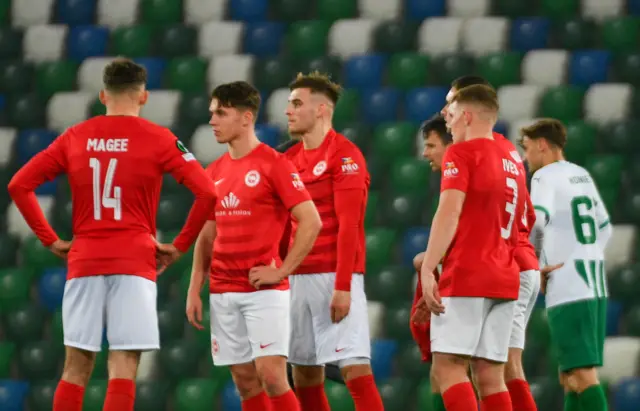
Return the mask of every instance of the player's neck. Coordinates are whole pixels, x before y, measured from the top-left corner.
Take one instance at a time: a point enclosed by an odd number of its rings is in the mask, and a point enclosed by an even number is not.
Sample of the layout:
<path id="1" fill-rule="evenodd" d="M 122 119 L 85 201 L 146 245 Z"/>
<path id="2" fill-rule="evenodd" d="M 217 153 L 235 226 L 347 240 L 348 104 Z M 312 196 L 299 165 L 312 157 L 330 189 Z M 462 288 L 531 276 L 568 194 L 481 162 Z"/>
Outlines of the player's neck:
<path id="1" fill-rule="evenodd" d="M 140 114 L 141 106 L 134 106 L 130 104 L 111 104 L 106 107 L 106 116 L 129 116 L 138 117 Z"/>
<path id="2" fill-rule="evenodd" d="M 238 137 L 232 141 L 228 143 L 228 149 L 231 159 L 239 159 L 246 156 L 258 146 L 260 142 L 255 133 L 251 132 L 246 135 Z"/>
<path id="3" fill-rule="evenodd" d="M 559 150 L 557 151 L 553 150 L 549 150 L 543 157 L 542 166 L 546 166 L 556 162 L 565 161 L 565 158 L 563 152 Z"/>
<path id="4" fill-rule="evenodd" d="M 468 141 L 476 139 L 486 139 L 493 140 L 493 132 L 492 128 L 483 127 L 479 127 L 475 128 L 470 127 L 466 133 L 465 141 Z"/>
<path id="5" fill-rule="evenodd" d="M 319 147 L 323 142 L 328 133 L 332 127 L 331 123 L 318 122 L 314 128 L 310 131 L 306 133 L 301 136 L 301 141 L 302 139 L 304 149 L 315 149 Z"/>

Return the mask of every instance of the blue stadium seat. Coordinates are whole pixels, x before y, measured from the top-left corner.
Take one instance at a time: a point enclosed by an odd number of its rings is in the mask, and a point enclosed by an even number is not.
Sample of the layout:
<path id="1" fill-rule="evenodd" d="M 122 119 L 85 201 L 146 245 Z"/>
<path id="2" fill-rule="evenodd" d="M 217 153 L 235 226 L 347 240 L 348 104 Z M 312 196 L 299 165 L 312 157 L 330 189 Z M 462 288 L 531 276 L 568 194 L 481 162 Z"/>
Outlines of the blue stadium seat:
<path id="1" fill-rule="evenodd" d="M 414 20 L 421 21 L 429 17 L 442 16 L 446 14 L 446 0 L 432 0 L 428 1 L 422 0 L 406 0 L 404 8 L 406 18 Z"/>
<path id="2" fill-rule="evenodd" d="M 510 45 L 512 50 L 524 52 L 536 49 L 542 49 L 547 47 L 550 30 L 551 25 L 549 19 L 537 17 L 525 18 L 514 19 L 511 24 Z"/>
<path id="3" fill-rule="evenodd" d="M 232 20 L 251 22 L 258 22 L 267 20 L 268 4 L 268 0 L 230 0 L 228 6 Z"/>
<path id="4" fill-rule="evenodd" d="M 280 51 L 283 38 L 285 31 L 285 27 L 282 23 L 274 22 L 261 22 L 257 23 L 251 23 L 246 26 L 244 41 L 244 52 L 248 54 L 252 54 L 261 58 L 271 56 L 278 55 Z"/>
<path id="5" fill-rule="evenodd" d="M 29 390 L 29 383 L 15 380 L 0 380 L 0 410 L 7 411 L 23 411 L 25 408 L 25 402 L 27 394 Z"/>
<path id="6" fill-rule="evenodd" d="M 86 26 L 77 26 L 70 29 L 67 40 L 67 53 L 69 58 L 77 62 L 81 62 L 89 57 L 105 56 L 110 33 L 106 27 L 94 26 L 84 25 Z"/>
<path id="7" fill-rule="evenodd" d="M 229 381 L 224 388 L 222 394 L 222 411 L 242 411 L 241 401 L 233 381 Z"/>
<path id="8" fill-rule="evenodd" d="M 345 88 L 368 89 L 378 87 L 382 84 L 382 80 L 384 69 L 385 61 L 382 55 L 373 54 L 368 55 L 354 56 L 348 59 L 344 66 L 345 74 Z"/>
<path id="9" fill-rule="evenodd" d="M 391 377 L 393 369 L 393 361 L 397 351 L 398 351 L 398 346 L 396 340 L 375 340 L 372 342 L 371 357 L 371 364 L 375 378 L 379 381 L 383 381 Z"/>
<path id="10" fill-rule="evenodd" d="M 28 129 L 20 132 L 17 139 L 17 155 L 19 163 L 22 164 L 26 163 L 30 158 L 50 145 L 54 141 L 58 134 L 50 130 L 42 129 Z"/>
<path id="11" fill-rule="evenodd" d="M 267 124 L 258 124 L 255 130 L 256 134 L 260 141 L 274 148 L 279 144 L 280 140 L 280 130 L 276 126 L 272 126 Z"/>
<path id="12" fill-rule="evenodd" d="M 57 17 L 59 22 L 65 24 L 72 26 L 85 25 L 93 24 L 96 5 L 96 0 L 57 0 Z"/>
<path id="13" fill-rule="evenodd" d="M 498 121 L 494 127 L 494 132 L 501 134 L 507 137 L 510 137 L 508 136 L 507 136 L 509 128 L 508 124 L 502 121 Z M 520 136 L 515 136 L 516 139 Z"/>
<path id="14" fill-rule="evenodd" d="M 397 89 L 389 88 L 380 88 L 382 89 L 368 90 L 362 94 L 362 109 L 364 118 L 366 122 L 372 125 L 376 125 L 387 122 L 396 121 L 400 100 L 400 93 Z"/>
<path id="15" fill-rule="evenodd" d="M 430 229 L 423 227 L 414 227 L 407 230 L 404 235 L 402 250 L 402 264 L 408 266 L 413 266 L 413 258 L 419 253 L 425 251 L 429 235 Z"/>
<path id="16" fill-rule="evenodd" d="M 47 269 L 40 279 L 38 286 L 38 292 L 40 304 L 51 312 L 54 312 L 61 307 L 67 272 L 65 268 L 53 268 L 51 269 Z"/>
<path id="17" fill-rule="evenodd" d="M 264 108 L 266 104 L 265 103 L 267 102 L 270 95 L 270 92 L 266 90 L 259 90 L 262 104 L 257 117 L 257 123 L 259 124 L 268 122 L 267 121 L 266 111 Z"/>
<path id="18" fill-rule="evenodd" d="M 638 404 L 640 404 L 640 378 L 636 377 L 625 379 L 618 383 L 614 390 L 613 409 L 616 411 L 637 411 Z"/>
<path id="19" fill-rule="evenodd" d="M 581 86 L 588 86 L 595 83 L 601 83 L 606 82 L 611 58 L 610 52 L 601 50 L 587 50 L 574 52 L 571 58 L 569 70 L 569 83 Z"/>
<path id="20" fill-rule="evenodd" d="M 161 89 L 163 85 L 164 72 L 166 68 L 167 64 L 166 60 L 159 58 L 138 58 L 133 61 L 139 64 L 143 65 L 147 71 L 147 89 L 152 90 Z"/>
<path id="21" fill-rule="evenodd" d="M 5 109 L 6 105 L 6 96 L 4 94 L 0 94 L 0 111 L 3 111 Z"/>
<path id="22" fill-rule="evenodd" d="M 627 10 L 628 14 L 636 16 L 640 16 L 640 0 L 627 0 Z"/>
<path id="23" fill-rule="evenodd" d="M 407 120 L 416 123 L 420 123 L 434 114 L 440 112 L 446 102 L 446 96 L 449 88 L 441 87 L 424 87 L 410 90 L 407 94 L 405 100 L 405 111 Z"/>
<path id="24" fill-rule="evenodd" d="M 615 336 L 620 334 L 620 324 L 621 318 L 623 314 L 623 306 L 620 302 L 610 299 L 609 299 L 607 303 L 606 336 Z"/>
<path id="25" fill-rule="evenodd" d="M 44 183 L 35 189 L 35 194 L 38 195 L 48 195 L 55 196 L 57 192 L 58 182 L 57 178 L 56 180 L 48 181 L 44 182 Z"/>

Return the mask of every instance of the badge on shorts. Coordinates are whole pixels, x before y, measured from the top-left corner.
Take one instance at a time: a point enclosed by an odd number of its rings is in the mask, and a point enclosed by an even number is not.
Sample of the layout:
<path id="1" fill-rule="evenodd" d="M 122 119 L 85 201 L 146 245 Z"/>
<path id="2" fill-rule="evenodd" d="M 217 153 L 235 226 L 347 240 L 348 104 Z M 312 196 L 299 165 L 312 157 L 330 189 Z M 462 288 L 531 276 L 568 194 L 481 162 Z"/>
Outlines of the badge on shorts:
<path id="1" fill-rule="evenodd" d="M 326 161 L 323 160 L 323 161 L 318 162 L 315 166 L 313 170 L 313 174 L 316 176 L 320 176 L 322 174 L 326 171 L 327 165 Z"/>
<path id="2" fill-rule="evenodd" d="M 250 170 L 245 176 L 245 184 L 249 187 L 254 187 L 258 185 L 260 181 L 260 174 L 255 170 Z"/>

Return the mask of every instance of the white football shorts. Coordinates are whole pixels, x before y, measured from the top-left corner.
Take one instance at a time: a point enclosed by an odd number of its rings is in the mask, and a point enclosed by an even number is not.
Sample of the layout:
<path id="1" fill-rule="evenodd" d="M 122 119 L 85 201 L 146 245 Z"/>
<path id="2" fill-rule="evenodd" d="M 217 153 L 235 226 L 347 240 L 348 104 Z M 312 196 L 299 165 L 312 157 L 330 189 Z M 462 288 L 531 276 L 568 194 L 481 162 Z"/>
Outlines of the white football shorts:
<path id="1" fill-rule="evenodd" d="M 157 286 L 155 282 L 135 275 L 98 275 L 71 279 L 66 282 L 62 305 L 64 345 L 94 352 L 101 352 L 103 332 L 105 325 L 110 350 L 121 350 L 142 351 L 160 349 L 160 342 L 157 311 Z"/>
<path id="2" fill-rule="evenodd" d="M 508 360 L 508 350 L 516 301 L 476 297 L 443 297 L 442 301 L 446 311 L 438 316 L 431 314 L 431 346 L 432 352 L 462 355 L 490 360 L 503 363 Z"/>
<path id="3" fill-rule="evenodd" d="M 515 306 L 512 331 L 510 338 L 509 348 L 513 348 L 524 349 L 525 343 L 526 328 L 538 296 L 540 288 L 540 273 L 536 270 L 530 270 L 520 273 L 520 281 L 519 296 Z"/>
<path id="4" fill-rule="evenodd" d="M 371 348 L 366 295 L 364 289 L 364 277 L 361 273 L 352 275 L 351 292 L 351 304 L 349 314 L 341 322 L 334 324 L 331 319 L 330 310 L 330 305 L 333 294 L 335 281 L 335 273 L 293 275 L 289 277 L 292 296 L 291 301 L 291 323 L 292 327 L 289 362 L 298 365 L 322 365 L 352 359 L 371 359 Z"/>
<path id="5" fill-rule="evenodd" d="M 290 302 L 290 290 L 263 290 L 254 292 L 242 293 L 232 292 L 228 293 L 210 294 L 210 302 L 211 348 L 214 365 L 223 366 L 248 363 L 259 357 L 270 356 L 288 356 L 290 332 L 290 320 L 289 316 Z"/>

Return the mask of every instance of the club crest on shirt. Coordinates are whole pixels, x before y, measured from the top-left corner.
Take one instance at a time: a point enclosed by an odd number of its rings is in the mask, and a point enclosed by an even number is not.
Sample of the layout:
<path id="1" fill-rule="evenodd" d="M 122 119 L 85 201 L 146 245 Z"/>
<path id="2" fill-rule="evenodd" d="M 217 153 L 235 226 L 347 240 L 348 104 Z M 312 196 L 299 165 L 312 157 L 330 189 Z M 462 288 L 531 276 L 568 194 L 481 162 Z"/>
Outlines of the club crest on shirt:
<path id="1" fill-rule="evenodd" d="M 316 164 L 313 170 L 313 174 L 316 176 L 320 176 L 321 175 L 325 172 L 327 168 L 327 164 L 326 161 L 322 160 Z"/>
<path id="2" fill-rule="evenodd" d="M 454 162 L 446 162 L 444 167 L 443 170 L 443 176 L 446 178 L 450 178 L 455 177 L 458 175 L 459 171 L 456 166 Z"/>
<path id="3" fill-rule="evenodd" d="M 257 170 L 249 170 L 245 176 L 245 184 L 249 187 L 254 187 L 258 185 L 260 181 L 261 177 Z"/>
<path id="4" fill-rule="evenodd" d="M 343 173 L 348 174 L 354 174 L 358 172 L 359 168 L 358 164 L 350 157 L 343 157 L 341 158 L 342 164 L 341 169 Z"/>
<path id="5" fill-rule="evenodd" d="M 291 173 L 293 187 L 297 189 L 298 190 L 303 190 L 304 188 L 304 184 L 301 179 L 298 173 Z"/>

